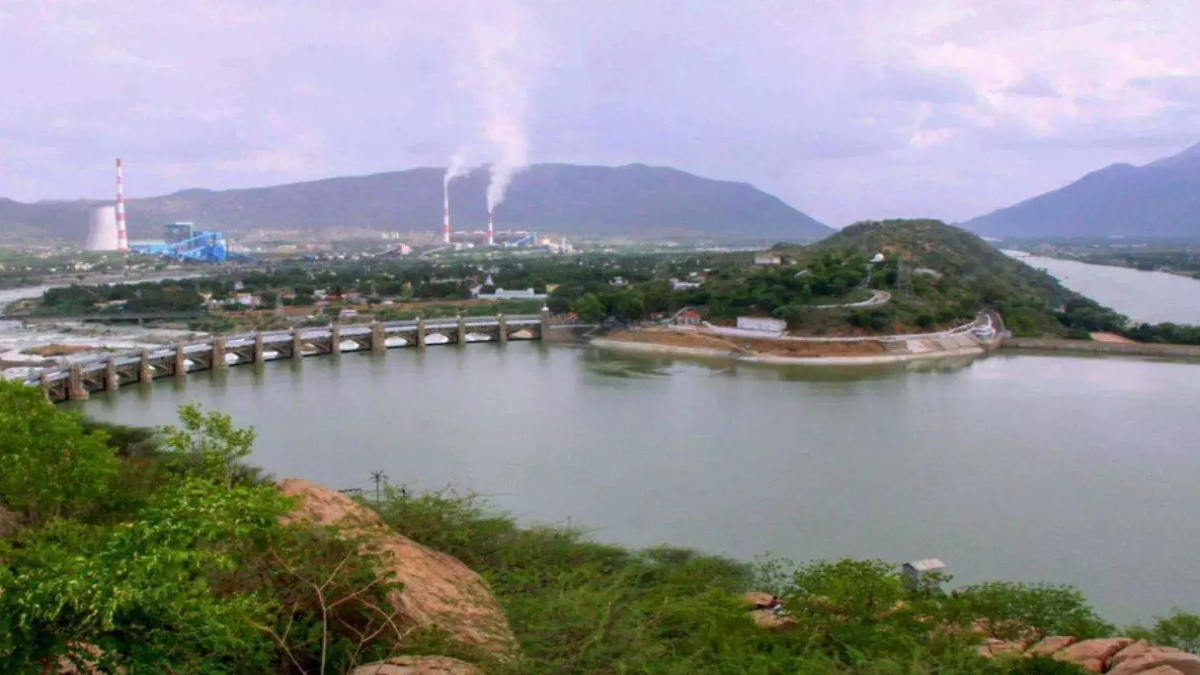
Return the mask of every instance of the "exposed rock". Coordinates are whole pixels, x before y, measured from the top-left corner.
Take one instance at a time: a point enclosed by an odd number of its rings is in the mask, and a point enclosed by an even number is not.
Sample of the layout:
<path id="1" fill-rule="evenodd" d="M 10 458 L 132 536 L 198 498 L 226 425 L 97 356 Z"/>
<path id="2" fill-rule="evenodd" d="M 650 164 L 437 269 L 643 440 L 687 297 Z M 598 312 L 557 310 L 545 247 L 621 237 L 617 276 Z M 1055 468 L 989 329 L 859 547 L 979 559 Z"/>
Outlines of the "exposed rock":
<path id="1" fill-rule="evenodd" d="M 1111 670 L 1124 661 L 1139 657 L 1144 655 L 1153 649 L 1170 649 L 1161 647 L 1152 647 L 1146 640 L 1142 639 L 1132 643 L 1120 651 L 1109 659 L 1106 667 Z"/>
<path id="2" fill-rule="evenodd" d="M 1049 656 L 1075 643 L 1076 639 L 1070 636 L 1051 636 L 1044 638 L 1028 650 L 1027 655 L 1031 657 L 1044 656 Z"/>
<path id="3" fill-rule="evenodd" d="M 1013 641 L 1006 641 L 993 638 L 988 638 L 979 646 L 978 650 L 980 655 L 986 658 L 990 658 L 1003 655 L 1018 655 L 1023 653 L 1026 647 L 1026 643 Z"/>
<path id="4" fill-rule="evenodd" d="M 1180 671 L 1170 666 L 1162 665 L 1164 666 L 1158 666 L 1149 670 L 1144 671 L 1139 675 L 1183 675 Z"/>
<path id="5" fill-rule="evenodd" d="M 504 614 L 482 578 L 454 557 L 435 551 L 401 536 L 385 525 L 377 514 L 340 493 L 304 480 L 289 479 L 278 482 L 278 489 L 284 494 L 301 498 L 288 520 L 340 526 L 349 536 L 366 536 L 371 543 L 371 553 L 380 555 L 382 567 L 404 586 L 401 590 L 389 593 L 388 601 L 404 623 L 417 627 L 437 627 L 461 642 L 479 647 L 497 656 L 504 657 L 514 654 L 516 643 Z M 415 673 L 437 671 L 411 671 Z"/>
<path id="6" fill-rule="evenodd" d="M 772 608 L 777 602 L 776 596 L 768 593 L 756 591 L 751 591 L 743 594 L 743 599 L 748 606 L 762 609 Z"/>
<path id="7" fill-rule="evenodd" d="M 361 666 L 351 671 L 350 675 L 482 675 L 482 671 L 472 665 L 456 659 L 440 656 L 404 656 L 387 659 L 383 661 Z"/>
<path id="8" fill-rule="evenodd" d="M 751 617 L 760 628 L 771 630 L 780 630 L 785 629 L 796 623 L 796 619 L 794 617 L 779 613 L 770 609 L 760 609 L 750 612 Z"/>
<path id="9" fill-rule="evenodd" d="M 1141 675 L 1150 671 L 1156 671 L 1160 668 L 1167 667 L 1179 672 L 1183 675 L 1200 675 L 1200 657 L 1180 650 L 1158 647 L 1151 647 L 1140 655 L 1124 659 L 1107 671 L 1111 675 Z"/>
<path id="10" fill-rule="evenodd" d="M 1053 658 L 1078 664 L 1090 672 L 1103 673 L 1108 659 L 1133 642 L 1130 638 L 1107 638 L 1105 639 L 1093 639 L 1075 643 L 1055 653 Z"/>

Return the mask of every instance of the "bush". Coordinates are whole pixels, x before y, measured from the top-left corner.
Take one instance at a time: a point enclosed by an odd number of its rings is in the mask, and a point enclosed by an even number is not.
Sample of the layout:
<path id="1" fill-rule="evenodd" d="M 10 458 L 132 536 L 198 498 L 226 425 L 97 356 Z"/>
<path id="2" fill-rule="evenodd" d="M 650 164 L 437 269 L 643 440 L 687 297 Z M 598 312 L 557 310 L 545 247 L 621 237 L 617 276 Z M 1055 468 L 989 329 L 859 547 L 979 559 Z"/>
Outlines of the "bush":
<path id="1" fill-rule="evenodd" d="M 16 382 L 0 380 L 0 473 L 0 504 L 18 516 L 22 522 L 35 527 L 57 518 L 87 517 L 96 515 L 108 503 L 118 476 L 118 462 L 102 431 L 83 429 L 76 415 L 59 410 L 45 400 L 39 390 Z"/>

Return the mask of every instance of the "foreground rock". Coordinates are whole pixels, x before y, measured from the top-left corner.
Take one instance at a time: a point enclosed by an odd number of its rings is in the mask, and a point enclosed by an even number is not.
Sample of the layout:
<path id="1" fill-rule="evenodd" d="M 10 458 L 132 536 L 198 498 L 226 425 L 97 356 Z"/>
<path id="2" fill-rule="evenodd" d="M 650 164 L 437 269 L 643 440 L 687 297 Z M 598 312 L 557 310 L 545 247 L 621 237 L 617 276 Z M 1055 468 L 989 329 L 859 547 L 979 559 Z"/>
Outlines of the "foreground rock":
<path id="1" fill-rule="evenodd" d="M 388 659 L 384 661 L 361 666 L 351 671 L 350 675 L 482 675 L 482 671 L 475 667 L 459 660 L 440 656 L 405 656 Z"/>
<path id="2" fill-rule="evenodd" d="M 389 593 L 388 601 L 403 622 L 414 627 L 443 629 L 453 638 L 502 658 L 515 654 L 515 641 L 504 614 L 482 578 L 454 557 L 435 551 L 401 536 L 385 525 L 377 514 L 336 491 L 303 480 L 287 479 L 278 483 L 278 488 L 284 495 L 300 497 L 297 506 L 288 520 L 343 527 L 349 536 L 366 536 L 380 554 L 382 567 L 404 586 L 401 590 Z M 380 670 L 381 675 L 400 673 L 441 673 L 436 670 Z M 447 674 L 472 672 L 447 670 Z"/>
<path id="3" fill-rule="evenodd" d="M 1023 643 L 990 640 L 980 647 L 980 654 L 988 658 L 1002 655 L 1047 656 L 1063 661 L 1077 664 L 1090 672 L 1108 675 L 1200 675 L 1200 657 L 1174 648 L 1153 646 L 1143 641 L 1135 642 L 1128 638 L 1114 638 L 1077 641 L 1072 637 L 1055 636 L 1045 638 L 1027 649 Z"/>

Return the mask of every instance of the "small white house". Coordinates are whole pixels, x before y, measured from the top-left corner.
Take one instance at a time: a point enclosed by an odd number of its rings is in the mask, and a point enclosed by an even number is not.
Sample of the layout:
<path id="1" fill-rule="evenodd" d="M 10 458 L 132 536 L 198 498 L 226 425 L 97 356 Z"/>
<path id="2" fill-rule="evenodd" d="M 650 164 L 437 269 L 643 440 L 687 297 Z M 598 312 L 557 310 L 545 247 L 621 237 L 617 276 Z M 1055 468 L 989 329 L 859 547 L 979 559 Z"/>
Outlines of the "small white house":
<path id="1" fill-rule="evenodd" d="M 787 329 L 787 322 L 781 319 L 752 317 L 737 317 L 737 329 L 775 333 L 781 333 Z"/>
<path id="2" fill-rule="evenodd" d="M 933 558 L 909 562 L 902 565 L 902 576 L 906 585 L 911 589 L 919 587 L 922 580 L 927 574 L 944 570 L 946 566 L 939 559 Z"/>
<path id="3" fill-rule="evenodd" d="M 754 264 L 764 266 L 776 266 L 780 265 L 782 261 L 780 256 L 768 253 L 756 253 L 754 259 Z"/>

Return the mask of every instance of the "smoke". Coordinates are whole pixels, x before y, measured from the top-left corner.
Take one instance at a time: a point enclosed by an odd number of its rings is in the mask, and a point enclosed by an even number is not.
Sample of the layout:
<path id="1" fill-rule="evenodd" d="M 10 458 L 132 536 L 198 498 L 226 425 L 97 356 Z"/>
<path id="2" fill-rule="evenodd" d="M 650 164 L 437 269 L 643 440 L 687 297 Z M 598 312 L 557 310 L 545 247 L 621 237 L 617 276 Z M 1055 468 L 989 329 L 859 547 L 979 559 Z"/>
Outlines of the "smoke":
<path id="1" fill-rule="evenodd" d="M 468 162 L 465 151 L 461 151 L 452 156 L 449 167 L 447 169 L 444 178 L 444 188 L 448 190 L 449 185 L 454 179 L 465 176 L 470 173 L 471 167 Z"/>
<path id="2" fill-rule="evenodd" d="M 527 165 L 529 145 L 525 125 L 527 94 L 520 48 L 527 47 L 528 36 L 519 9 L 514 2 L 492 1 L 487 3 L 487 20 L 476 20 L 471 29 L 472 63 L 476 83 L 475 92 L 478 97 L 483 121 L 483 137 L 490 160 L 487 207 L 490 214 L 504 200 L 514 175 Z"/>

